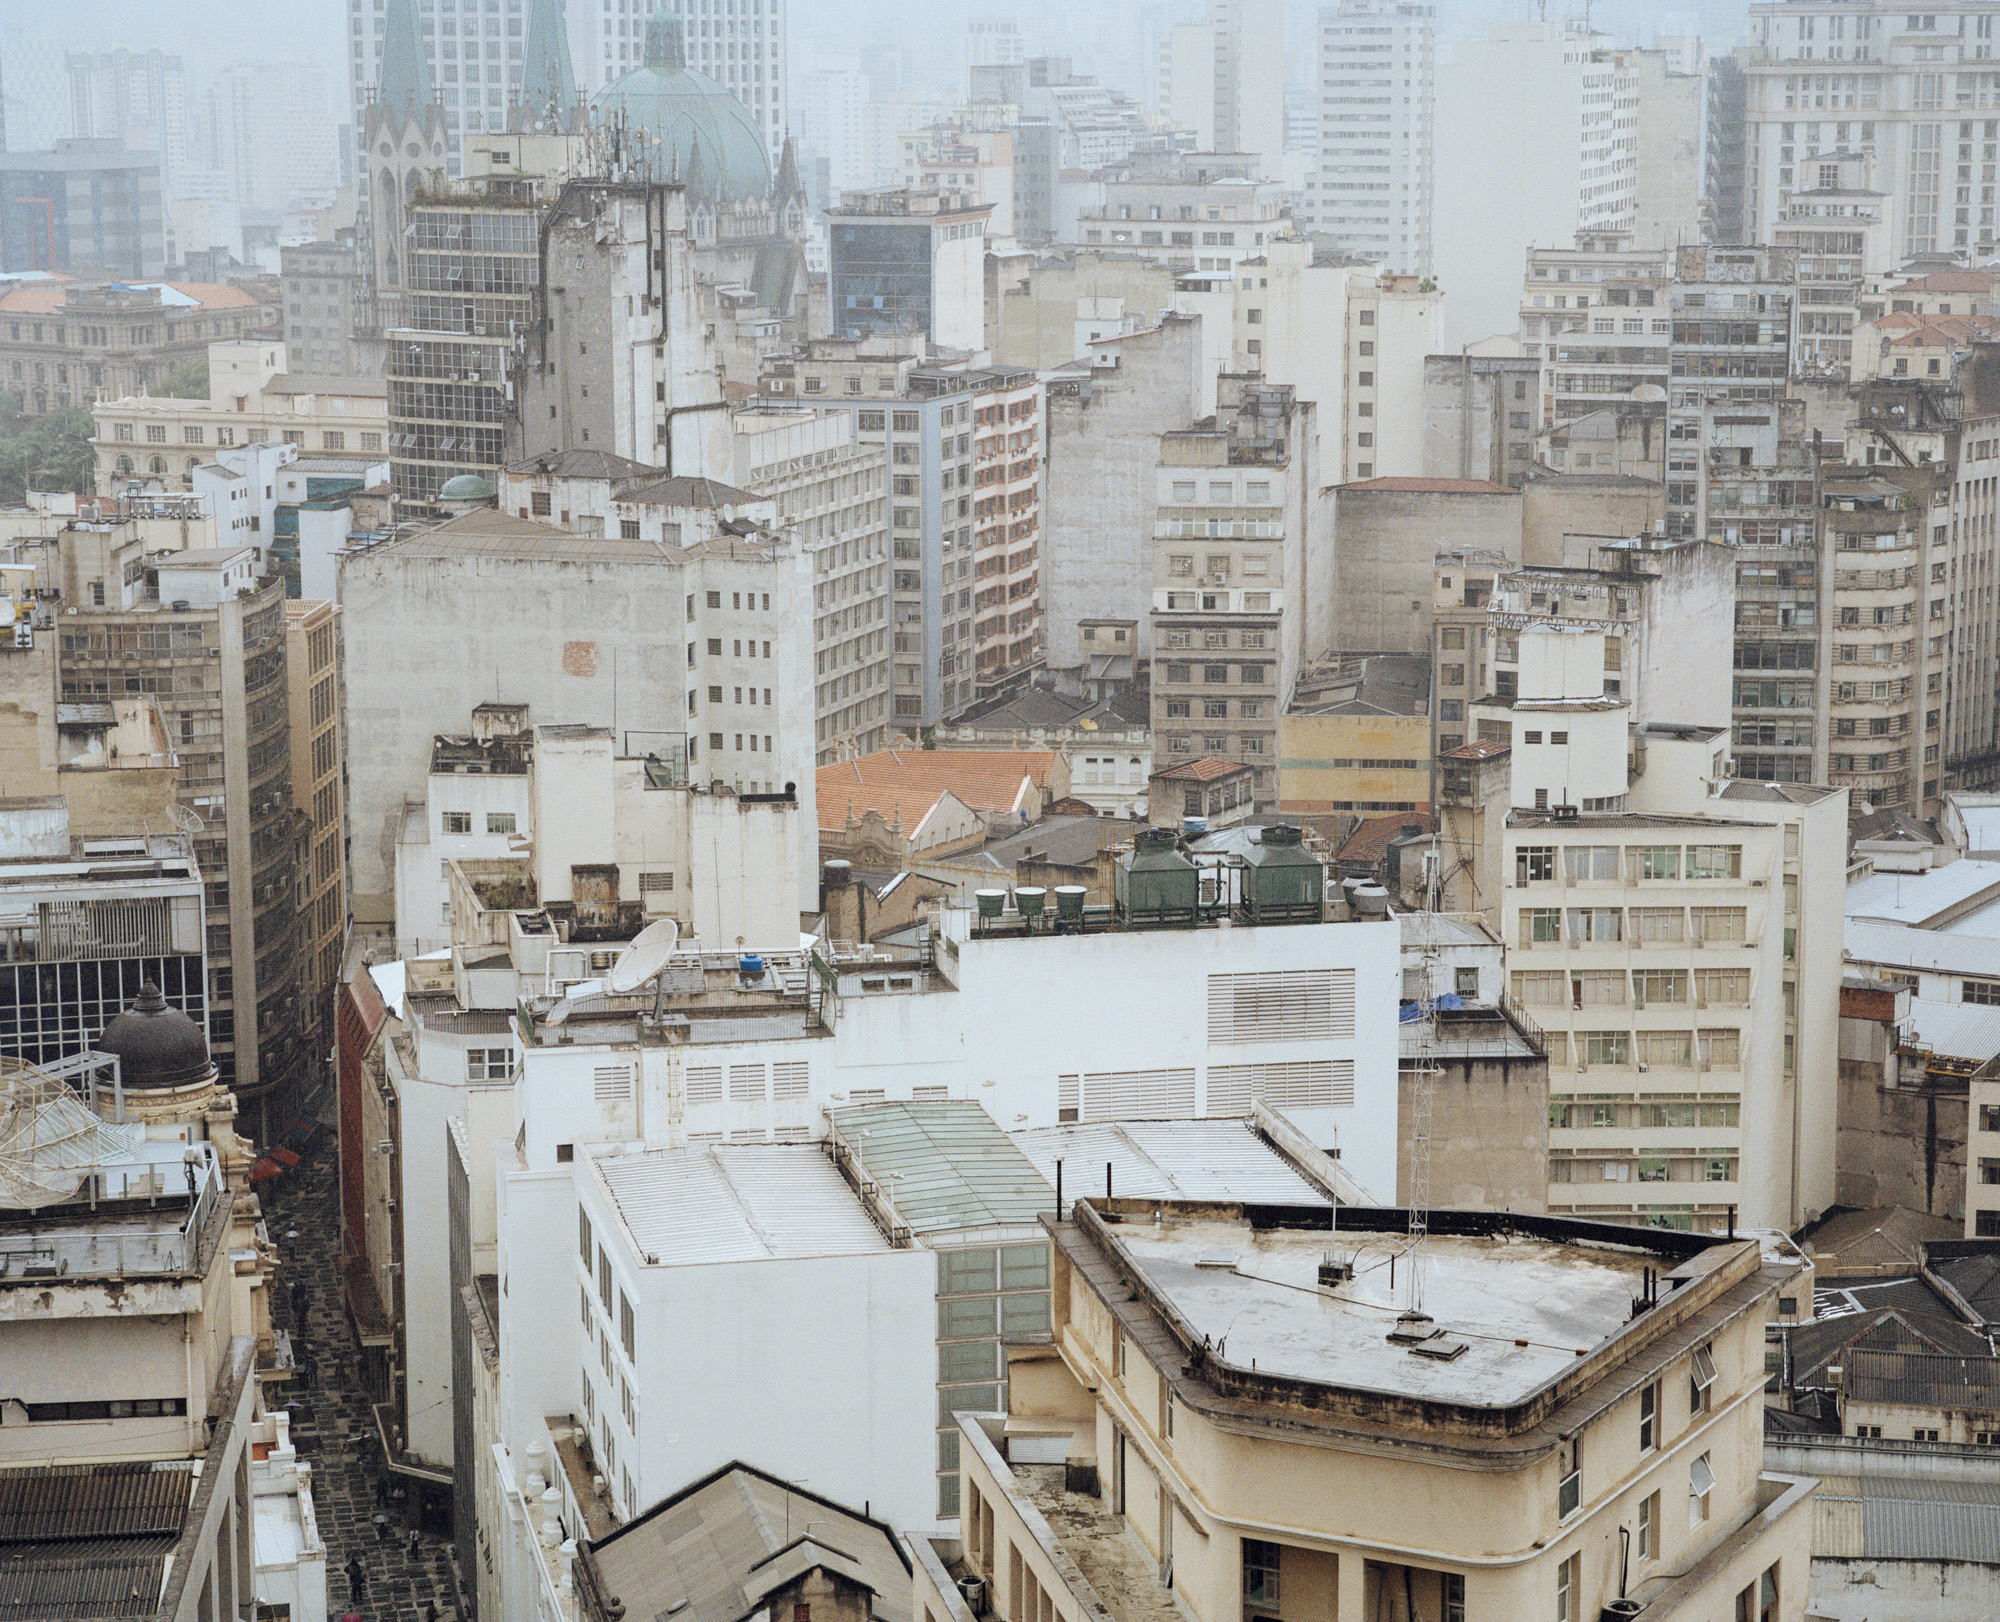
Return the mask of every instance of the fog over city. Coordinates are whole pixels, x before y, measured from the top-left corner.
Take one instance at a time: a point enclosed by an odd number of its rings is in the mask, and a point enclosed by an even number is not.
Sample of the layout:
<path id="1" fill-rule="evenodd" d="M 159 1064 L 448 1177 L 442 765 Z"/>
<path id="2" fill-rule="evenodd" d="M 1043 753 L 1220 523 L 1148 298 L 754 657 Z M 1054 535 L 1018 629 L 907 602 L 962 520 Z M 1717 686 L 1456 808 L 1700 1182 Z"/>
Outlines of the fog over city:
<path id="1" fill-rule="evenodd" d="M 2000 1607 L 2000 0 L 260 0 L 0 0 L 0 1622 L 1974 1622 Z"/>

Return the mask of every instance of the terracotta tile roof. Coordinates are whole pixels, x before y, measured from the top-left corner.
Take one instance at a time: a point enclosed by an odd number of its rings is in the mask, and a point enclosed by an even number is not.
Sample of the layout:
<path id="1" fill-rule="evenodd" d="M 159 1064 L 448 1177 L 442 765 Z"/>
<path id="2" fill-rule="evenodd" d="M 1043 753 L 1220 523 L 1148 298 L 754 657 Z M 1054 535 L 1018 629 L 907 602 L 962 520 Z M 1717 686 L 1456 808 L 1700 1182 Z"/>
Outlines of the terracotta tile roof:
<path id="1" fill-rule="evenodd" d="M 1970 293 L 1991 294 L 1994 290 L 1997 278 L 1992 273 L 1972 271 L 1940 271 L 1890 287 L 1887 291 L 1892 294 L 1909 290 L 1943 293 Z"/>
<path id="2" fill-rule="evenodd" d="M 850 809 L 856 816 L 873 809 L 888 818 L 898 815 L 905 830 L 915 828 L 946 791 L 974 811 L 1006 811 L 1020 808 L 1025 780 L 1046 789 L 1058 758 L 1048 750 L 949 750 L 887 750 L 817 769 L 816 780 L 820 827 L 832 829 L 844 828 Z"/>
<path id="3" fill-rule="evenodd" d="M 52 314 L 64 308 L 67 292 L 75 283 L 40 283 L 13 289 L 0 298 L 0 311 L 29 314 Z M 259 307 L 262 303 L 255 296 L 234 285 L 206 283 L 166 283 L 173 289 L 193 300 L 197 306 L 207 309 Z M 169 304 L 165 307 L 168 311 L 189 307 Z"/>
<path id="4" fill-rule="evenodd" d="M 1179 781 L 1213 781 L 1240 772 L 1247 772 L 1249 768 L 1237 762 L 1209 757 L 1180 764 L 1152 774 L 1156 780 Z"/>
<path id="5" fill-rule="evenodd" d="M 1447 759 L 1485 759 L 1511 751 L 1510 742 L 1494 739 L 1479 739 L 1444 752 L 1441 757 Z"/>
<path id="6" fill-rule="evenodd" d="M 1431 824 L 1426 813 L 1408 812 L 1365 819 L 1336 853 L 1336 861 L 1380 861 L 1386 856 L 1389 845 L 1410 826 L 1429 832 Z"/>
<path id="7" fill-rule="evenodd" d="M 1484 480 L 1425 477 L 1381 477 L 1373 479 L 1351 482 L 1338 487 L 1345 490 L 1362 490 L 1392 493 L 1498 494 L 1515 494 L 1514 488 Z"/>
<path id="8" fill-rule="evenodd" d="M 0 298 L 0 312 L 27 314 L 51 314 L 61 309 L 65 301 L 65 287 L 61 284 L 40 283 L 10 290 Z"/>

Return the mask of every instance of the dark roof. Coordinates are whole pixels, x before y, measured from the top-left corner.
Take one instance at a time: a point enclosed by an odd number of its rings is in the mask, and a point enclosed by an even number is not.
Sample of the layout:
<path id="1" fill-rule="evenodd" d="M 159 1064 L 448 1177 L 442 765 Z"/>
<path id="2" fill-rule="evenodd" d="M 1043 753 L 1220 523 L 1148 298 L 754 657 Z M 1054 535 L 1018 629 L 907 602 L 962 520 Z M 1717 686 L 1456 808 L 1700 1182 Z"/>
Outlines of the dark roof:
<path id="1" fill-rule="evenodd" d="M 1362 821 L 1336 853 L 1336 861 L 1352 863 L 1381 862 L 1386 856 L 1390 845 L 1408 829 L 1429 830 L 1430 822 L 1425 813 L 1405 812 L 1370 818 Z"/>
<path id="2" fill-rule="evenodd" d="M 1816 1319 L 1787 1329 L 1789 1384 L 1794 1388 L 1830 1385 L 1827 1368 L 1848 1362 L 1858 1350 L 1944 1355 L 1953 1359 L 1990 1356 L 1990 1348 L 1983 1336 L 1941 1310 L 1927 1314 L 1895 1306 Z"/>
<path id="3" fill-rule="evenodd" d="M 1318 678 L 1314 687 L 1303 677 L 1295 689 L 1289 713 L 1296 715 L 1381 715 L 1419 718 L 1429 712 L 1431 664 L 1427 654 L 1379 653 L 1342 658 L 1341 668 Z"/>
<path id="4" fill-rule="evenodd" d="M 1989 1326 L 2000 1328 L 2000 1241 L 1972 1239 L 1924 1245 L 1925 1276 L 1937 1286 L 1956 1309 Z"/>
<path id="5" fill-rule="evenodd" d="M 1009 868 L 1031 856 L 1063 866 L 1080 866 L 1093 862 L 1099 850 L 1129 838 L 1132 824 L 1119 818 L 1079 815 L 1046 817 L 1002 839 L 988 842 L 982 853 Z"/>
<path id="6" fill-rule="evenodd" d="M 761 1596 L 818 1565 L 870 1590 L 870 1615 L 884 1622 L 908 1622 L 911 1610 L 910 1566 L 895 1534 L 882 1522 L 738 1461 L 692 1484 L 583 1550 L 588 1579 L 601 1599 L 616 1597 L 634 1619 L 673 1614 L 678 1622 L 738 1622 L 758 1610 Z"/>
<path id="7" fill-rule="evenodd" d="M 739 505 L 764 499 L 753 493 L 709 479 L 678 476 L 665 476 L 624 486 L 614 492 L 613 500 L 620 503 L 652 504 L 692 508 L 714 508 Z"/>
<path id="8" fill-rule="evenodd" d="M 1918 844 L 1934 845 L 1942 842 L 1934 825 L 1899 809 L 1883 809 L 1849 820 L 1849 833 L 1854 840 L 1880 841 L 1893 840 Z"/>
<path id="9" fill-rule="evenodd" d="M 97 1049 L 119 1056 L 121 1083 L 126 1090 L 194 1086 L 214 1076 L 205 1033 L 189 1015 L 167 1004 L 157 984 L 144 982 L 136 1002 L 108 1022 L 96 1043 Z"/>
<path id="10" fill-rule="evenodd" d="M 1973 1408 L 2000 1411 L 2000 1359 L 1990 1355 L 1953 1356 L 1928 1353 L 1854 1348 L 1848 1353 L 1843 1380 L 1849 1399 L 1926 1407 Z"/>
<path id="11" fill-rule="evenodd" d="M 169 1560 L 184 1529 L 195 1479 L 189 1460 L 27 1468 L 0 1472 L 0 1616 L 38 1622 L 43 1618 L 84 1619 L 154 1616 Z"/>
<path id="12" fill-rule="evenodd" d="M 659 477 L 663 469 L 627 459 L 603 450 L 574 448 L 548 453 L 506 465 L 503 471 L 520 476 L 545 476 L 557 478 L 600 478 L 618 480 Z"/>

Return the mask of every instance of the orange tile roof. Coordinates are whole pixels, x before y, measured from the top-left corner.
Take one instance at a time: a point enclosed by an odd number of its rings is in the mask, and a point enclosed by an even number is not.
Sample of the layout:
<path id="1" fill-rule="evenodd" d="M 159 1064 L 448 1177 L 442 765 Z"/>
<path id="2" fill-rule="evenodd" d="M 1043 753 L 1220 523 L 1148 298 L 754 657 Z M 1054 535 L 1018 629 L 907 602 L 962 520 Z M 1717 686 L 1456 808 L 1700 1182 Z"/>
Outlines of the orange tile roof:
<path id="1" fill-rule="evenodd" d="M 874 809 L 886 818 L 899 817 L 904 830 L 914 829 L 946 791 L 974 811 L 1016 810 L 1021 802 L 1024 780 L 1046 789 L 1058 758 L 1049 750 L 887 750 L 817 769 L 816 784 L 820 826 L 824 829 L 844 828 L 850 811 L 857 816 Z"/>
<path id="2" fill-rule="evenodd" d="M 34 315 L 55 313 L 64 306 L 65 284 L 37 283 L 31 285 L 15 288 L 0 296 L 0 311 Z"/>
<path id="3" fill-rule="evenodd" d="M 1361 822 L 1336 854 L 1336 861 L 1381 861 L 1386 855 L 1390 844 L 1408 827 L 1416 827 L 1425 832 L 1430 831 L 1430 818 L 1423 812 L 1409 812 L 1367 819 Z"/>
<path id="4" fill-rule="evenodd" d="M 1384 477 L 1352 482 L 1339 487 L 1348 490 L 1380 491 L 1386 493 L 1509 494 L 1517 493 L 1513 488 L 1486 480 L 1430 477 Z"/>
<path id="5" fill-rule="evenodd" d="M 1211 781 L 1250 769 L 1235 761 L 1208 757 L 1176 765 L 1153 774 L 1156 779 L 1176 781 Z"/>
<path id="6" fill-rule="evenodd" d="M 1886 290 L 1892 293 L 1914 290 L 1944 293 L 1992 293 L 1997 279 L 1993 273 L 1974 271 L 1940 271 L 1892 286 Z"/>
<path id="7" fill-rule="evenodd" d="M 67 293 L 75 283 L 37 283 L 13 289 L 0 298 L 0 311 L 27 314 L 53 314 L 65 307 Z M 200 283 L 166 283 L 174 290 L 194 300 L 201 309 L 259 308 L 261 301 L 240 287 L 226 284 Z M 170 312 L 187 306 L 167 305 Z"/>

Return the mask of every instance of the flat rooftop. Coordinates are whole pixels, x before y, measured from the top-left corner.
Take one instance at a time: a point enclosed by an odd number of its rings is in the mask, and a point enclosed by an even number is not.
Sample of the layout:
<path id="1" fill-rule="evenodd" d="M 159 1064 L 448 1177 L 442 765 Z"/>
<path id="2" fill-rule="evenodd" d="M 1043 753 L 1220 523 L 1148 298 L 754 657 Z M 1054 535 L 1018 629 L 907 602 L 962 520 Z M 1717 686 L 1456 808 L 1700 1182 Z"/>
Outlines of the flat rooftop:
<path id="1" fill-rule="evenodd" d="M 655 1150 L 593 1159 L 635 1247 L 650 1266 L 677 1266 L 879 1253 L 893 1249 L 819 1145 L 753 1145 Z"/>
<path id="2" fill-rule="evenodd" d="M 1106 1512 L 1101 1498 L 1064 1490 L 1064 1465 L 1015 1465 L 1011 1467 L 1013 1493 L 1039 1512 L 1062 1551 L 1068 1554 L 1118 1622 L 1186 1622 L 1171 1590 L 1160 1579 L 1158 1561 L 1126 1530 L 1123 1517 Z"/>
<path id="3" fill-rule="evenodd" d="M 1522 1401 L 1626 1324 L 1641 1286 L 1641 1269 L 1658 1261 L 1636 1245 L 1631 1251 L 1525 1237 L 1429 1236 L 1419 1262 L 1422 1310 L 1467 1348 L 1449 1362 L 1421 1356 L 1386 1338 L 1411 1301 L 1410 1242 L 1402 1233 L 1259 1227 L 1240 1216 L 1167 1213 L 1157 1226 L 1130 1218 L 1109 1231 L 1157 1295 L 1232 1366 L 1284 1378 L 1461 1406 L 1504 1406 Z M 1328 1252 L 1354 1266 L 1354 1278 L 1331 1295 L 1320 1294 L 1316 1270 Z"/>

